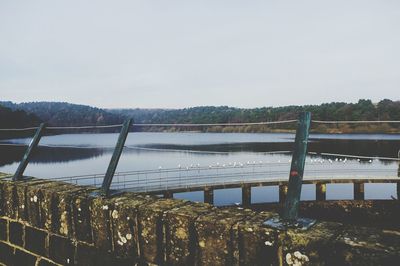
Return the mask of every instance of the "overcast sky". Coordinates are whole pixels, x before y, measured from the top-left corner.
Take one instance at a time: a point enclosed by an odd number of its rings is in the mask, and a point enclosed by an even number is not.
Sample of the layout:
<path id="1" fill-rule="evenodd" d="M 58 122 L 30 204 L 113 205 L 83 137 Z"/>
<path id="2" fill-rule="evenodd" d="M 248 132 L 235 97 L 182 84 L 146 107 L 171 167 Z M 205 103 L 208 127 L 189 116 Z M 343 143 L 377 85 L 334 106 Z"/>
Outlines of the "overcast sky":
<path id="1" fill-rule="evenodd" d="M 173 108 L 206 105 L 226 105 L 240 107 L 254 107 L 296 104 L 318 104 L 323 102 L 340 101 L 354 102 L 361 98 L 368 98 L 376 101 L 386 98 L 400 100 L 400 1 L 376 0 L 294 1 L 237 1 L 233 0 L 163 1 L 146 0 L 142 1 L 35 1 L 1 0 L 0 5 L 0 100 L 25 101 L 65 101 L 104 107 L 162 107 Z"/>

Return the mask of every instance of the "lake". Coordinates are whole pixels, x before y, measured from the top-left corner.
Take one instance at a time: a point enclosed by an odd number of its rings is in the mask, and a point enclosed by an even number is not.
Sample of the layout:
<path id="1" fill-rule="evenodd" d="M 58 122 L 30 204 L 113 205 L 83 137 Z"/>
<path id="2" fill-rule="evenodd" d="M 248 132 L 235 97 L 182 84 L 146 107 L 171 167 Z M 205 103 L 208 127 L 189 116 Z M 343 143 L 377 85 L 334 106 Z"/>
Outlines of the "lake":
<path id="1" fill-rule="evenodd" d="M 139 188 L 163 185 L 186 185 L 208 183 L 219 181 L 261 180 L 269 178 L 288 178 L 294 134 L 280 133 L 262 133 L 258 134 L 242 133 L 140 133 L 129 133 L 117 171 L 122 173 L 114 178 L 113 188 Z M 372 157 L 382 157 L 397 158 L 400 147 L 400 135 L 388 134 L 310 134 L 309 153 L 306 163 L 305 177 L 361 177 L 370 176 L 397 177 L 399 168 L 399 161 L 376 159 Z M 111 133 L 107 134 L 69 134 L 43 137 L 38 148 L 24 174 L 42 178 L 54 178 L 98 174 L 98 178 L 75 179 L 78 184 L 101 184 L 101 176 L 106 170 L 119 134 Z M 30 139 L 0 140 L 0 172 L 14 173 Z M 365 197 L 369 199 L 375 198 L 388 199 L 396 195 L 396 184 L 365 184 Z M 241 190 L 237 189 L 215 190 L 215 205 L 235 204 L 241 201 Z M 278 200 L 278 187 L 258 187 L 252 189 L 252 202 L 270 202 Z M 327 199 L 349 199 L 353 197 L 352 184 L 329 184 L 327 188 Z M 199 201 L 203 200 L 203 192 L 175 193 L 174 197 Z M 302 200 L 315 200 L 315 188 L 311 185 L 303 185 Z M 333 154 L 342 154 L 350 156 L 331 155 Z"/>

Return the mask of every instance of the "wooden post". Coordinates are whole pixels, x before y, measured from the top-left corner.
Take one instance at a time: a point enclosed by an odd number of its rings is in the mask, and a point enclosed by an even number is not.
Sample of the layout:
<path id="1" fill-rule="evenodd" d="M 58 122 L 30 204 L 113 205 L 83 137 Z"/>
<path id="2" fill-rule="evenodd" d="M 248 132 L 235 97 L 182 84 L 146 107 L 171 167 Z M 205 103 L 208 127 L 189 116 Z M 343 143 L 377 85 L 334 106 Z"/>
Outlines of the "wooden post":
<path id="1" fill-rule="evenodd" d="M 132 121 L 133 120 L 129 119 L 124 122 L 124 123 L 122 128 L 111 159 L 105 176 L 103 180 L 103 181 L 100 193 L 104 195 L 105 196 L 109 196 L 110 187 L 122 152 L 129 130 Z"/>
<path id="2" fill-rule="evenodd" d="M 400 182 L 397 182 L 397 199 L 400 200 Z M 400 177 L 400 161 L 397 163 L 399 164 L 398 169 L 398 177 Z M 400 160 L 400 149 L 398 152 L 398 157 Z"/>
<path id="3" fill-rule="evenodd" d="M 296 134 L 291 166 L 289 178 L 287 198 L 286 196 L 285 205 L 282 218 L 287 221 L 293 221 L 298 218 L 298 214 L 299 206 L 305 162 L 308 143 L 308 139 L 310 126 L 311 122 L 311 112 L 304 112 L 300 114 Z"/>
<path id="4" fill-rule="evenodd" d="M 397 199 L 400 200 L 400 182 L 397 182 Z"/>
<path id="5" fill-rule="evenodd" d="M 163 195 L 165 199 L 166 198 L 173 198 L 173 193 L 170 191 L 164 191 Z"/>
<path id="6" fill-rule="evenodd" d="M 242 205 L 245 207 L 247 207 L 251 205 L 251 186 L 247 184 L 243 184 L 242 187 Z"/>
<path id="7" fill-rule="evenodd" d="M 317 183 L 316 186 L 316 200 L 319 201 L 325 201 L 326 199 L 326 184 L 321 183 Z"/>
<path id="8" fill-rule="evenodd" d="M 46 123 L 42 123 L 37 130 L 25 153 L 13 177 L 13 181 L 21 180 L 23 178 L 23 174 L 28 164 L 30 159 L 40 140 L 46 127 Z"/>
<path id="9" fill-rule="evenodd" d="M 205 203 L 214 204 L 214 196 L 213 189 L 209 187 L 205 187 L 204 190 L 204 201 Z"/>
<path id="10" fill-rule="evenodd" d="M 286 185 L 279 185 L 279 203 L 284 203 L 286 199 L 288 188 L 288 186 Z"/>
<path id="11" fill-rule="evenodd" d="M 354 200 L 364 200 L 364 183 L 354 183 Z"/>

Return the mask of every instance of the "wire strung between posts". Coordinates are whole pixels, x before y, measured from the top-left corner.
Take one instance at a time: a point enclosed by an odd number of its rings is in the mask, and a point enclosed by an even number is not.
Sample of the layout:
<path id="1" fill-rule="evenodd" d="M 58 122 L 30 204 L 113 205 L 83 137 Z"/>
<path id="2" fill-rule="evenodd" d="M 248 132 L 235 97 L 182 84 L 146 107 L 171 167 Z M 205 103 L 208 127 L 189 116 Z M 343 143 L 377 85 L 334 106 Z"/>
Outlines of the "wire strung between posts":
<path id="1" fill-rule="evenodd" d="M 86 145 L 88 146 L 76 145 L 60 145 L 42 144 L 38 144 L 38 147 L 55 148 L 66 148 L 85 149 L 111 149 L 114 147 L 112 146 L 92 146 Z M 13 146 L 17 147 L 22 146 L 27 146 L 30 144 L 28 143 L 0 143 L 0 146 Z"/>
<path id="2" fill-rule="evenodd" d="M 108 128 L 115 128 L 120 127 L 124 124 L 117 124 L 113 125 L 108 125 L 90 126 L 69 126 L 51 127 L 46 127 L 46 129 L 53 130 L 70 129 L 91 129 Z"/>
<path id="3" fill-rule="evenodd" d="M 371 156 L 350 155 L 346 154 L 326 153 L 312 152 L 308 152 L 308 154 L 317 155 L 335 156 L 340 157 L 344 157 L 360 159 L 370 159 L 387 160 L 400 161 L 400 158 L 390 157 Z"/>
<path id="4" fill-rule="evenodd" d="M 29 131 L 38 129 L 38 127 L 30 127 L 26 128 L 9 128 L 7 129 L 1 128 L 0 131 Z"/>
<path id="5" fill-rule="evenodd" d="M 264 125 L 283 124 L 296 122 L 299 120 L 295 119 L 293 120 L 272 121 L 262 122 L 253 122 L 245 123 L 247 122 L 239 123 L 203 123 L 199 124 L 185 123 L 142 123 L 136 123 L 130 124 L 133 126 L 151 127 L 152 126 L 169 127 L 173 127 L 177 126 L 186 127 L 212 126 L 235 126 L 258 125 Z M 74 129 L 90 129 L 109 128 L 113 128 L 120 127 L 124 124 L 116 124 L 112 125 L 107 125 L 75 126 L 64 126 L 50 127 L 46 127 L 46 129 L 51 130 Z M 387 121 L 378 121 L 380 120 L 370 121 L 365 120 L 363 121 L 331 121 L 315 120 L 311 121 L 315 123 L 330 124 L 339 124 L 354 123 L 352 124 L 361 123 L 400 123 L 400 121 L 393 121 L 395 120 Z M 0 131 L 28 131 L 38 129 L 38 127 L 30 127 L 26 128 L 0 128 Z"/>
<path id="6" fill-rule="evenodd" d="M 400 121 L 382 121 L 376 120 L 366 121 L 368 120 L 360 121 L 330 121 L 316 120 L 312 120 L 313 123 L 330 124 L 356 124 L 358 123 L 362 124 L 369 123 L 400 123 Z"/>
<path id="7" fill-rule="evenodd" d="M 0 143 L 0 146 L 10 146 L 23 147 L 28 146 L 28 144 L 24 144 L 10 143 Z"/>
<path id="8" fill-rule="evenodd" d="M 51 130 L 73 129 L 90 129 L 109 128 L 115 128 L 120 127 L 124 124 L 116 124 L 112 125 L 102 125 L 94 126 L 96 125 L 90 126 L 68 126 L 50 127 L 46 127 L 46 129 Z M 39 128 L 37 127 L 30 127 L 28 128 L 0 128 L 0 131 L 26 131 L 35 130 Z"/>
<path id="9" fill-rule="evenodd" d="M 171 127 L 177 126 L 188 127 L 209 126 L 235 126 L 256 125 L 264 125 L 277 124 L 281 124 L 297 122 L 299 120 L 284 120 L 280 121 L 260 122 L 244 123 L 203 123 L 199 124 L 183 123 L 178 123 L 174 124 L 170 123 L 150 124 L 132 124 L 132 126 L 157 126 L 166 127 L 173 126 Z"/>
<path id="10" fill-rule="evenodd" d="M 160 124 L 131 124 L 131 126 L 152 126 L 173 127 L 177 126 L 188 127 L 211 126 L 234 126 L 257 125 L 262 125 L 279 124 L 292 123 L 298 120 L 285 120 L 283 121 L 257 122 L 251 123 L 215 123 L 193 124 L 188 123 L 174 124 L 170 123 L 170 124 L 166 123 Z M 95 126 L 97 125 L 89 126 L 64 126 L 50 127 L 46 127 L 47 130 L 51 130 L 74 129 L 92 129 L 111 128 L 115 128 L 120 127 L 124 124 L 116 124 L 112 125 L 101 125 Z M 28 128 L 6 128 L 0 129 L 0 131 L 26 131 L 38 129 L 38 127 L 30 127 Z"/>

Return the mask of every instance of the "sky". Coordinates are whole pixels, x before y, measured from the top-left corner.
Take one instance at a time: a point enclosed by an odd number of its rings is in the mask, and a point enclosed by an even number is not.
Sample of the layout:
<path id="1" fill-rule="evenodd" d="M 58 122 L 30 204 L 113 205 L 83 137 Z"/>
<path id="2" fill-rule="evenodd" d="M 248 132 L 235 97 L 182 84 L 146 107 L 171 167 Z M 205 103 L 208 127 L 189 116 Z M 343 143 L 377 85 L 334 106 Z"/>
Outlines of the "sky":
<path id="1" fill-rule="evenodd" d="M 150 0 L 108 1 L 94 0 L 68 1 L 40 0 L 36 1 L 0 0 L 0 100 L 10 100 L 16 102 L 45 101 L 64 101 L 108 108 L 177 108 L 208 105 L 225 105 L 239 107 L 252 107 L 313 104 L 336 101 L 355 102 L 362 97 L 376 102 L 386 98 L 399 101 L 400 67 L 400 0 L 339 0 L 245 1 L 241 0 L 163 1 Z"/>

